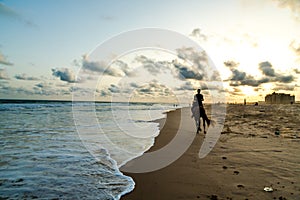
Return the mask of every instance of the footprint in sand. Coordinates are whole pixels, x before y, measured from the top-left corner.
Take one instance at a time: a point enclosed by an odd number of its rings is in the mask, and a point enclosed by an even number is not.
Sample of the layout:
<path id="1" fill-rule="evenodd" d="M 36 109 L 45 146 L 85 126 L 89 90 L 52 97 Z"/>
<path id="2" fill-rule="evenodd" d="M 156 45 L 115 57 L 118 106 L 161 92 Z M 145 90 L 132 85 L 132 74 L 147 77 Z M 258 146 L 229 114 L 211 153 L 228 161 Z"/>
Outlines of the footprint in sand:
<path id="1" fill-rule="evenodd" d="M 236 186 L 240 189 L 245 188 L 245 186 L 240 184 Z"/>
<path id="2" fill-rule="evenodd" d="M 237 175 L 241 172 L 237 171 L 232 172 L 236 175 Z"/>

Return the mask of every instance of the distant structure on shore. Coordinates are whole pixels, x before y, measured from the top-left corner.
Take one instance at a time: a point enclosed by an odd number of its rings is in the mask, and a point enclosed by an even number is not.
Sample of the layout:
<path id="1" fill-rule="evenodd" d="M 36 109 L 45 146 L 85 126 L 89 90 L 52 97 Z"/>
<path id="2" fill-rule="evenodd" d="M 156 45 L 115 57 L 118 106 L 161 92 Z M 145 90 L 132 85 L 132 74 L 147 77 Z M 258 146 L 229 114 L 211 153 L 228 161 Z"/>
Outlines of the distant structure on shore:
<path id="1" fill-rule="evenodd" d="M 268 104 L 294 104 L 295 102 L 295 96 L 293 95 L 282 93 L 277 93 L 273 92 L 272 94 L 269 94 L 265 96 L 265 102 Z"/>

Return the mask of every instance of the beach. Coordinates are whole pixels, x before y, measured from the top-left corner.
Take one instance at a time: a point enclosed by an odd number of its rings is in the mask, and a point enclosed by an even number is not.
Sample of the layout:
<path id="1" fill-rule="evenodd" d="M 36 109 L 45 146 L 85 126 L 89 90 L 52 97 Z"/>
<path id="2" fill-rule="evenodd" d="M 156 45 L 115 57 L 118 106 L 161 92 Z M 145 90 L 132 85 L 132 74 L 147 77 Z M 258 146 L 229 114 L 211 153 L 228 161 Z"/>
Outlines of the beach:
<path id="1" fill-rule="evenodd" d="M 224 127 L 220 137 L 213 149 L 206 157 L 200 159 L 198 155 L 200 147 L 205 136 L 202 132 L 196 135 L 196 128 L 192 118 L 190 108 L 184 108 L 169 112 L 165 121 L 160 121 L 161 125 L 161 130 L 149 152 L 162 148 L 172 140 L 176 133 L 180 123 L 181 117 L 185 118 L 185 130 L 184 134 L 195 134 L 195 138 L 185 153 L 178 159 L 170 165 L 156 171 L 145 173 L 130 173 L 122 172 L 126 175 L 132 177 L 135 183 L 135 189 L 121 198 L 122 200 L 185 199 L 293 199 L 300 199 L 300 151 L 299 147 L 300 141 L 300 105 L 261 105 L 257 106 L 251 105 L 227 105 L 226 117 Z M 207 109 L 208 116 L 210 116 L 210 109 Z M 273 191 L 264 191 L 268 189 Z"/>

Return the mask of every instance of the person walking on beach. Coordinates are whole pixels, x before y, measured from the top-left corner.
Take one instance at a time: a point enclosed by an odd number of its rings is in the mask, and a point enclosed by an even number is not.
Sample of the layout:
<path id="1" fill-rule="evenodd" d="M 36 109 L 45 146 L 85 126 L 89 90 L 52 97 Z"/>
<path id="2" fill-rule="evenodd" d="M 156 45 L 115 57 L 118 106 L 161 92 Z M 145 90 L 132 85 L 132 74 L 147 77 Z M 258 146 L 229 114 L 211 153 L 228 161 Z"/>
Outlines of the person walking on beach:
<path id="1" fill-rule="evenodd" d="M 198 134 L 200 130 L 201 131 L 200 124 L 200 120 L 201 116 L 203 120 L 204 133 L 206 133 L 205 128 L 205 121 L 209 127 L 211 121 L 209 120 L 207 116 L 202 102 L 204 101 L 203 95 L 199 92 L 201 92 L 201 89 L 198 89 L 197 92 L 198 93 L 194 96 L 194 100 L 192 109 L 193 115 L 196 121 L 197 128 L 197 132 Z M 198 109 L 195 107 L 199 107 L 198 108 L 199 110 L 195 110 Z M 199 114 L 197 113 L 196 115 L 196 112 L 199 112 Z M 198 106 L 197 105 L 198 103 Z"/>

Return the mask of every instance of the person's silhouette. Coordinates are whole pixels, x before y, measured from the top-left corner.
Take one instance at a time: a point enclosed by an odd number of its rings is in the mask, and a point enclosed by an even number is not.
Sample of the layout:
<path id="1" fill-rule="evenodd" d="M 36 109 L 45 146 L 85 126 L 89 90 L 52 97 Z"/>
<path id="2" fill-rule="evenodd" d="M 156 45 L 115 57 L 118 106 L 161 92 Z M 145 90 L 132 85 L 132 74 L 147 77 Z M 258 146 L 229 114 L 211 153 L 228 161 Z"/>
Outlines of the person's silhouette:
<path id="1" fill-rule="evenodd" d="M 194 97 L 194 101 L 197 101 L 199 107 L 200 117 L 201 118 L 202 116 L 203 121 L 204 133 L 206 133 L 205 128 L 205 121 L 209 127 L 210 123 L 210 121 L 207 116 L 202 102 L 204 101 L 203 95 L 199 92 L 201 92 L 201 89 L 199 89 L 198 88 L 197 93 Z M 197 134 L 200 130 L 201 132 L 200 126 L 200 122 L 199 125 L 197 128 Z"/>

